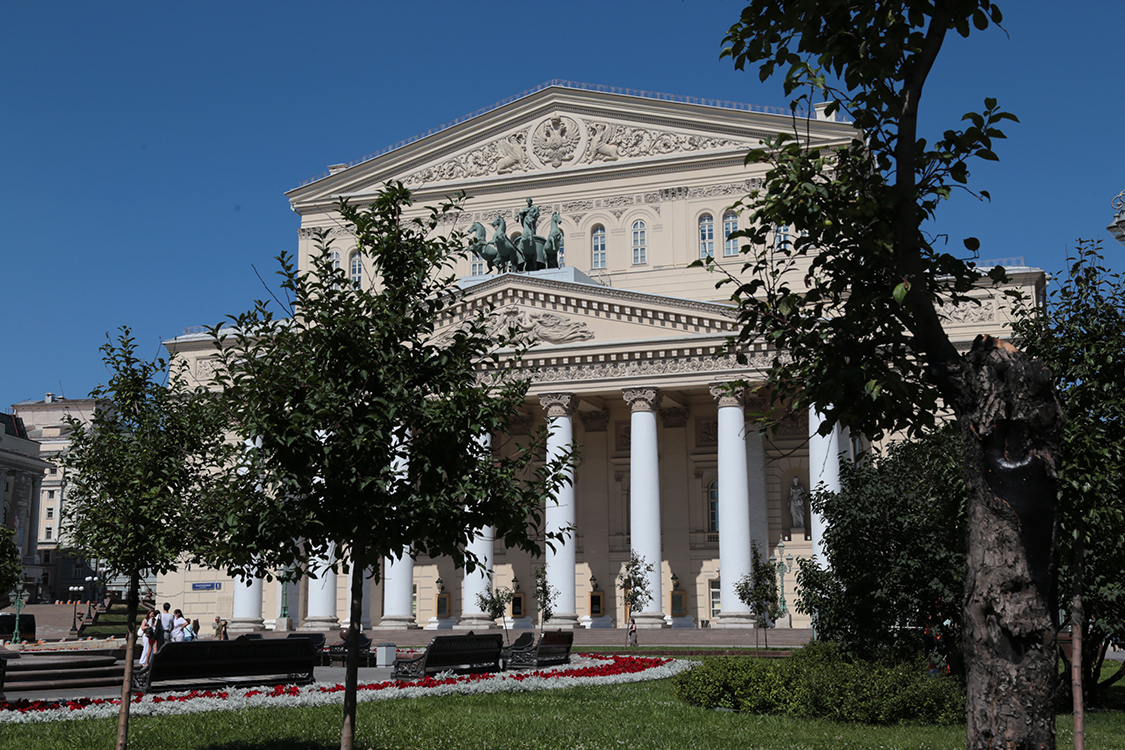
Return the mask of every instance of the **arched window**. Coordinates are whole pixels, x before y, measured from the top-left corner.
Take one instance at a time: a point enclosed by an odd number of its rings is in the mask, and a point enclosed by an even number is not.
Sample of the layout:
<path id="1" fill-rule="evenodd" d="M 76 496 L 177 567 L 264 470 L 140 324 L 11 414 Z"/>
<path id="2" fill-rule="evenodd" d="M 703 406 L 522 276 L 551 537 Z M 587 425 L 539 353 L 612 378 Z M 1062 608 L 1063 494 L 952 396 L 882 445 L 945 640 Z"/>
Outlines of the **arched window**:
<path id="1" fill-rule="evenodd" d="M 349 264 L 349 276 L 352 283 L 357 287 L 361 286 L 363 269 L 362 256 L 359 251 L 355 251 L 350 255 Z"/>
<path id="2" fill-rule="evenodd" d="M 710 213 L 702 215 L 699 219 L 699 257 L 704 258 L 713 257 L 714 253 L 714 222 L 713 217 Z"/>
<path id="3" fill-rule="evenodd" d="M 333 250 L 329 252 L 329 259 L 333 269 L 339 269 L 341 264 L 341 257 L 338 251 Z"/>
<path id="4" fill-rule="evenodd" d="M 719 532 L 718 480 L 716 478 L 708 485 L 708 532 Z"/>
<path id="5" fill-rule="evenodd" d="M 646 223 L 642 220 L 636 220 L 632 226 L 632 261 L 634 265 L 638 265 L 647 263 Z"/>
<path id="6" fill-rule="evenodd" d="M 591 267 L 594 269 L 602 269 L 606 268 L 606 232 L 604 226 L 598 225 L 592 229 L 592 262 Z"/>
<path id="7" fill-rule="evenodd" d="M 738 256 L 739 252 L 738 238 L 733 239 L 729 236 L 738 230 L 738 216 L 734 211 L 729 211 L 723 215 L 723 232 L 724 240 L 723 253 L 724 257 Z"/>
<path id="8" fill-rule="evenodd" d="M 559 268 L 565 268 L 565 257 L 564 238 L 560 237 L 558 241 L 557 256 L 557 264 Z"/>

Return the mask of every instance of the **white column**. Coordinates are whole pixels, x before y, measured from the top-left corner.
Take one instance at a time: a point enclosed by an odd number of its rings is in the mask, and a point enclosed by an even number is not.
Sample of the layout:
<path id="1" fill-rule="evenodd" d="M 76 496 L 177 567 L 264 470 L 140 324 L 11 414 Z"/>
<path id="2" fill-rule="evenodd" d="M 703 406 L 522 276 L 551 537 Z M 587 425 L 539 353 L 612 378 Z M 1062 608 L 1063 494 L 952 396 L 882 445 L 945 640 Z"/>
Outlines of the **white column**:
<path id="1" fill-rule="evenodd" d="M 652 597 L 639 612 L 631 613 L 639 628 L 661 628 L 667 626 L 662 608 L 663 603 L 659 460 L 657 432 L 657 410 L 662 399 L 660 391 L 655 388 L 623 389 L 624 399 L 631 405 L 630 474 L 630 521 L 631 549 L 654 567 L 649 574 L 649 590 Z"/>
<path id="2" fill-rule="evenodd" d="M 413 610 L 414 561 L 407 549 L 399 558 L 385 558 L 383 564 L 383 585 L 384 599 L 383 616 L 375 629 L 419 629 Z"/>
<path id="3" fill-rule="evenodd" d="M 476 630 L 498 628 L 497 623 L 488 617 L 477 601 L 478 595 L 485 594 L 488 590 L 492 579 L 493 563 L 494 527 L 488 526 L 477 530 L 467 549 L 478 561 L 479 567 L 472 572 L 465 572 L 463 579 L 462 616 L 454 629 Z M 481 434 L 477 440 L 487 457 L 490 453 L 492 440 L 490 434 Z"/>
<path id="4" fill-rule="evenodd" d="M 311 570 L 317 577 L 308 579 L 307 615 L 299 629 L 306 631 L 333 631 L 339 629 L 340 621 L 337 615 L 337 575 L 330 567 L 334 554 L 334 547 L 330 547 L 324 556 L 310 562 Z"/>
<path id="5" fill-rule="evenodd" d="M 817 489 L 822 485 L 829 491 L 840 492 L 840 428 L 835 425 L 827 436 L 818 434 L 818 430 L 825 420 L 821 414 L 810 408 L 809 417 L 809 450 L 810 492 Z M 823 535 L 825 528 L 825 519 L 810 509 L 810 534 L 812 538 L 813 553 L 822 564 L 828 564 L 823 545 Z"/>
<path id="6" fill-rule="evenodd" d="M 559 591 L 550 627 L 560 629 L 572 629 L 578 626 L 576 599 L 576 542 L 574 535 L 576 526 L 575 495 L 573 480 L 573 464 L 564 469 L 571 479 L 556 490 L 555 498 L 547 501 L 545 512 L 547 533 L 565 533 L 565 538 L 554 543 L 554 550 L 549 546 L 544 550 L 548 583 Z M 573 442 L 572 414 L 579 403 L 577 397 L 570 393 L 542 394 L 539 402 L 547 412 L 548 430 L 547 459 L 552 460 L 569 450 Z"/>
<path id="7" fill-rule="evenodd" d="M 494 527 L 488 526 L 478 531 L 468 546 L 468 550 L 478 559 L 480 566 L 475 571 L 464 573 L 464 586 L 462 602 L 462 616 L 454 629 L 476 630 L 498 628 L 497 623 L 489 617 L 479 605 L 477 599 L 478 595 L 488 592 L 492 574 L 493 561 Z"/>
<path id="8" fill-rule="evenodd" d="M 718 509 L 720 556 L 720 581 L 721 613 L 714 625 L 718 627 L 751 627 L 755 620 L 749 606 L 740 601 L 735 591 L 736 584 L 742 577 L 751 573 L 751 524 L 747 437 L 745 423 L 743 393 L 730 391 L 720 385 L 712 385 L 711 394 L 718 400 L 717 427 L 718 493 Z"/>
<path id="9" fill-rule="evenodd" d="M 228 633 L 239 633 L 263 630 L 262 601 L 263 582 L 261 578 L 252 578 L 248 582 L 234 581 L 233 610 L 233 615 L 228 625 Z"/>

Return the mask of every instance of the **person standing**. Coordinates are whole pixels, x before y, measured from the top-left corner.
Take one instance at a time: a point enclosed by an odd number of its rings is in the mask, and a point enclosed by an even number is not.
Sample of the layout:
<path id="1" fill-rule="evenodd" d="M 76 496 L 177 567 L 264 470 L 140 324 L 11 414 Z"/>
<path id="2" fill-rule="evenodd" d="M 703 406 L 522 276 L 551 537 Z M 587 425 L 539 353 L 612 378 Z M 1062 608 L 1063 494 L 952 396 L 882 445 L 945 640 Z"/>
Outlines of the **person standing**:
<path id="1" fill-rule="evenodd" d="M 634 647 L 638 645 L 637 630 L 635 619 L 630 617 L 628 625 L 627 635 L 628 639 L 628 645 Z"/>
<path id="2" fill-rule="evenodd" d="M 155 630 L 158 619 L 155 609 L 148 611 L 138 630 L 138 634 L 142 640 L 142 653 L 140 661 L 141 666 L 148 666 L 155 651 L 156 647 L 156 634 Z"/>
<path id="3" fill-rule="evenodd" d="M 179 608 L 174 611 L 173 623 L 171 631 L 171 642 L 184 642 L 185 628 L 189 623 Z"/>
<path id="4" fill-rule="evenodd" d="M 162 606 L 163 612 L 159 614 L 160 623 L 158 648 L 172 641 L 172 633 L 174 621 L 174 615 L 170 612 L 171 607 L 170 603 L 166 602 Z"/>

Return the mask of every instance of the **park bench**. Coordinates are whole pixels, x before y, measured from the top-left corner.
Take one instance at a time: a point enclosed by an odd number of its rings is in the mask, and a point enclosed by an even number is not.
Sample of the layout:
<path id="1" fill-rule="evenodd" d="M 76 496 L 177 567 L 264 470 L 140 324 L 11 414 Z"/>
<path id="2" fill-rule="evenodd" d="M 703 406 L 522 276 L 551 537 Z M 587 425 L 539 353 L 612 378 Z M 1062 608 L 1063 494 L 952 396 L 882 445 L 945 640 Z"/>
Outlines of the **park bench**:
<path id="1" fill-rule="evenodd" d="M 165 644 L 152 658 L 150 665 L 133 670 L 132 686 L 135 691 L 145 693 L 216 685 L 307 684 L 314 680 L 314 667 L 317 653 L 313 641 L 307 638 L 294 639 L 249 639 L 245 640 L 176 642 Z"/>
<path id="2" fill-rule="evenodd" d="M 534 635 L 525 632 L 507 651 L 505 662 L 505 668 L 532 668 L 562 664 L 569 664 L 574 632 L 557 630 L 543 633 L 537 643 L 533 643 Z M 530 637 L 525 640 L 525 635 Z"/>
<path id="3" fill-rule="evenodd" d="M 413 679 L 448 671 L 460 674 L 487 672 L 496 672 L 501 670 L 500 658 L 504 643 L 500 634 L 475 635 L 471 632 L 464 635 L 447 635 L 434 637 L 422 655 L 412 658 L 399 658 L 395 660 L 392 675 L 393 679 Z"/>

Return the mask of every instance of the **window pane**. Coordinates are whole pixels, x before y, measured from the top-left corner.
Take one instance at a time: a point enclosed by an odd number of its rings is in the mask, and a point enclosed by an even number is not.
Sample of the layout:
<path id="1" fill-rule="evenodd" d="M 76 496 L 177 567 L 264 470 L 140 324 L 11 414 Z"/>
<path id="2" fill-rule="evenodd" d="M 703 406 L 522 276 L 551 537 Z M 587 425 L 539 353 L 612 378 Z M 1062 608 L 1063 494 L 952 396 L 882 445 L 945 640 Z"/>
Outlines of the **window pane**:
<path id="1" fill-rule="evenodd" d="M 708 214 L 703 214 L 699 220 L 700 248 L 700 258 L 714 257 L 714 223 L 712 215 Z"/>
<path id="2" fill-rule="evenodd" d="M 646 226 L 644 221 L 638 220 L 633 223 L 632 230 L 632 248 L 633 256 L 632 260 L 633 264 L 645 264 L 647 260 L 646 235 Z"/>
<path id="3" fill-rule="evenodd" d="M 594 227 L 592 234 L 592 268 L 597 269 L 601 269 L 606 268 L 606 232 L 603 226 L 599 225 Z"/>
<path id="4" fill-rule="evenodd" d="M 350 278 L 353 284 L 357 286 L 360 286 L 362 279 L 363 266 L 362 265 L 362 255 L 358 252 L 353 252 L 350 257 Z"/>
<path id="5" fill-rule="evenodd" d="M 724 254 L 727 257 L 739 255 L 738 239 L 730 239 L 730 235 L 738 230 L 738 217 L 736 213 L 732 212 L 727 212 L 723 218 Z"/>
<path id="6" fill-rule="evenodd" d="M 709 509 L 708 531 L 713 532 L 718 532 L 719 528 L 718 503 L 718 480 L 713 480 L 708 487 L 708 511 Z"/>

